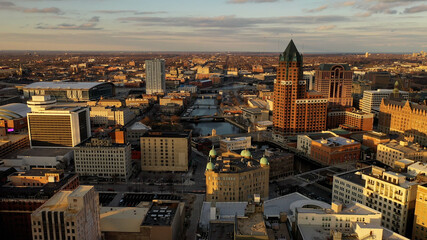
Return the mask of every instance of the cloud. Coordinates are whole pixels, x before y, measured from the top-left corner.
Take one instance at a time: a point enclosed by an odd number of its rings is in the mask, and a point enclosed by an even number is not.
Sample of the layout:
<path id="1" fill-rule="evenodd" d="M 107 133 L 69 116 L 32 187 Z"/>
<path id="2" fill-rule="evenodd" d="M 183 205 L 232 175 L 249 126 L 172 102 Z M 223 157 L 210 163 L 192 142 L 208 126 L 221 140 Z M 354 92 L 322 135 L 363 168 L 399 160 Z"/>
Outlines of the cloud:
<path id="1" fill-rule="evenodd" d="M 252 18 L 243 18 L 232 16 L 200 17 L 130 17 L 118 18 L 117 20 L 123 23 L 127 23 L 131 22 L 145 24 L 165 26 L 185 27 L 206 28 L 242 28 L 263 26 L 271 24 L 312 24 L 338 22 L 346 22 L 350 21 L 350 18 L 343 16 L 337 16 L 333 15 L 329 16 L 300 16 L 278 17 Z"/>
<path id="2" fill-rule="evenodd" d="M 90 19 L 89 18 L 89 22 L 99 22 L 100 18 L 99 16 L 95 16 Z"/>
<path id="3" fill-rule="evenodd" d="M 232 4 L 236 4 L 253 3 L 267 3 L 276 2 L 279 0 L 230 0 L 226 2 Z"/>
<path id="4" fill-rule="evenodd" d="M 166 11 L 144 11 L 126 10 L 99 10 L 93 12 L 104 14 L 117 14 L 132 13 L 136 15 L 149 15 L 160 14 L 164 14 L 168 12 Z"/>
<path id="5" fill-rule="evenodd" d="M 323 25 L 325 26 L 320 26 L 315 29 L 319 31 L 324 31 L 331 30 L 337 27 L 334 25 Z"/>
<path id="6" fill-rule="evenodd" d="M 55 26 L 46 25 L 38 24 L 38 27 L 37 25 L 36 29 L 40 29 L 47 30 L 45 29 L 52 30 L 99 30 L 103 29 L 101 28 L 96 27 L 96 23 L 86 23 L 79 25 L 63 23 Z"/>
<path id="7" fill-rule="evenodd" d="M 41 13 L 54 14 L 58 14 L 58 15 L 63 13 L 60 9 L 55 7 L 43 8 L 29 8 L 16 6 L 14 3 L 10 2 L 0 2 L 0 10 L 9 11 L 14 11 L 26 13 Z"/>
<path id="8" fill-rule="evenodd" d="M 327 5 L 323 5 L 321 6 L 320 6 L 316 8 L 308 10 L 307 12 L 311 12 L 311 13 L 315 12 L 319 12 L 324 10 L 328 8 L 328 7 Z"/>
<path id="9" fill-rule="evenodd" d="M 8 8 L 16 6 L 14 3 L 10 2 L 0 2 L 0 8 Z"/>
<path id="10" fill-rule="evenodd" d="M 354 6 L 356 3 L 356 1 L 345 1 L 347 2 L 343 2 L 342 5 L 343 6 Z"/>
<path id="11" fill-rule="evenodd" d="M 49 7 L 51 8 L 45 8 L 41 9 L 37 8 L 28 8 L 21 10 L 25 13 L 47 13 L 60 14 L 61 12 L 62 11 L 58 8 L 54 7 Z"/>
<path id="12" fill-rule="evenodd" d="M 410 14 L 415 13 L 423 12 L 427 11 L 427 5 L 417 5 L 419 6 L 409 7 L 411 8 L 406 8 L 404 11 L 404 13 Z"/>

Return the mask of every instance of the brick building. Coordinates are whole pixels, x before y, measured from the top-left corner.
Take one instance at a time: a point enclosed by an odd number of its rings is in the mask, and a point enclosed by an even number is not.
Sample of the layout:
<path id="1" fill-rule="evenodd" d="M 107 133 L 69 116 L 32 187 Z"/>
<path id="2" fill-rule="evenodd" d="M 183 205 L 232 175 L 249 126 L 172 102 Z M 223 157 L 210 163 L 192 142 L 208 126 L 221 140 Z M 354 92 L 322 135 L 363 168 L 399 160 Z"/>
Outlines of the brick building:
<path id="1" fill-rule="evenodd" d="M 329 107 L 348 107 L 353 105 L 353 99 L 351 94 L 353 73 L 348 64 L 320 64 L 319 68 L 315 72 L 315 90 L 321 93 L 323 97 L 328 98 L 329 103 Z"/>
<path id="2" fill-rule="evenodd" d="M 340 127 L 347 130 L 354 131 L 371 131 L 373 128 L 374 114 L 368 113 L 353 109 L 349 109 L 345 111 L 329 111 L 327 115 L 327 128 L 330 129 Z"/>
<path id="3" fill-rule="evenodd" d="M 311 146 L 311 156 L 314 160 L 319 162 L 325 165 L 333 165 L 346 162 L 356 162 L 360 157 L 360 150 L 361 144 L 353 140 L 341 137 L 330 137 L 332 138 L 313 140 Z"/>
<path id="4" fill-rule="evenodd" d="M 392 100 L 387 100 L 383 99 L 380 106 L 379 120 L 378 124 L 378 128 L 381 132 L 390 133 L 397 133 L 402 134 L 407 137 L 411 140 L 418 143 L 423 146 L 427 146 L 427 106 L 414 103 L 409 101 L 403 102 L 396 101 Z"/>
<path id="5" fill-rule="evenodd" d="M 291 40 L 285 51 L 280 55 L 279 64 L 277 71 L 277 78 L 274 82 L 274 96 L 273 119 L 273 125 L 276 130 L 287 133 L 312 132 L 325 130 L 326 126 L 326 111 L 328 100 L 319 93 L 315 91 L 307 91 L 306 86 L 306 82 L 303 78 L 303 59 L 292 40 Z"/>

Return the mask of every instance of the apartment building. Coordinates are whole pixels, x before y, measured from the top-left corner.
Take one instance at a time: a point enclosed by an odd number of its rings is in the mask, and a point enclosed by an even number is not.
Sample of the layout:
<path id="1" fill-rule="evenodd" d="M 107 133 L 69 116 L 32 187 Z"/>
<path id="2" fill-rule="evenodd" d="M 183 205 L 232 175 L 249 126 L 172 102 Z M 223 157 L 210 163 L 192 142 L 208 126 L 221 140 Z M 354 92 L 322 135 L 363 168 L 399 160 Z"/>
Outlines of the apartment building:
<path id="1" fill-rule="evenodd" d="M 144 171 L 188 171 L 189 161 L 190 163 L 191 147 L 191 131 L 187 132 L 171 132 L 149 131 L 144 134 L 140 139 L 141 149 L 141 169 Z"/>
<path id="2" fill-rule="evenodd" d="M 417 192 L 415 208 L 413 227 L 412 235 L 412 239 L 417 240 L 427 239 L 427 188 L 427 184 L 417 185 Z"/>
<path id="3" fill-rule="evenodd" d="M 56 194 L 31 214 L 31 220 L 33 236 L 33 240 L 45 240 L 49 239 L 53 240 L 66 239 L 74 240 L 83 239 L 101 239 L 100 224 L 100 218 L 98 194 L 95 190 L 93 186 L 80 186 L 73 191 L 62 191 Z"/>
<path id="4" fill-rule="evenodd" d="M 421 147 L 419 144 L 410 142 L 392 140 L 391 142 L 378 144 L 377 149 L 377 160 L 391 167 L 395 167 L 394 166 L 395 161 L 406 158 L 416 161 L 427 162 L 427 150 Z"/>
<path id="5" fill-rule="evenodd" d="M 382 213 L 382 226 L 402 235 L 409 235 L 412 231 L 413 212 L 414 212 L 417 188 L 417 185 L 422 184 L 425 180 L 417 180 L 416 176 L 412 176 L 404 173 L 398 173 L 390 171 L 385 171 L 384 169 L 374 166 L 366 168 L 352 171 L 340 174 L 334 176 L 332 200 L 343 200 L 343 202 L 348 202 L 355 201 L 361 203 Z M 363 194 L 360 192 L 363 188 Z"/>
<path id="6" fill-rule="evenodd" d="M 123 182 L 128 181 L 132 173 L 131 148 L 131 144 L 122 144 L 112 143 L 111 138 L 103 138 L 92 138 L 88 141 L 74 148 L 75 171 L 81 175 L 79 176 L 96 176 L 100 178 L 108 179 L 109 181 L 118 180 Z"/>
<path id="7" fill-rule="evenodd" d="M 146 80 L 146 94 L 150 94 L 165 93 L 166 91 L 165 69 L 165 60 L 163 59 L 155 59 L 153 60 L 146 60 L 145 62 Z"/>

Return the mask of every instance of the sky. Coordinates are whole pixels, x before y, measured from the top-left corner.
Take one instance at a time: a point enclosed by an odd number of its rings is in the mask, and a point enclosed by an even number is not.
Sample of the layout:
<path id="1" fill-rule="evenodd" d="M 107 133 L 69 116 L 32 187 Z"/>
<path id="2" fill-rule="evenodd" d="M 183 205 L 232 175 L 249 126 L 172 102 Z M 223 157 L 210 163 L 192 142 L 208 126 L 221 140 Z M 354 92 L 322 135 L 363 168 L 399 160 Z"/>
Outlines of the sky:
<path id="1" fill-rule="evenodd" d="M 427 1 L 419 0 L 229 0 L 47 0 L 0 0 L 0 50 L 50 50 L 73 51 L 201 51 L 224 52 L 228 51 L 279 52 L 284 50 L 290 39 L 293 39 L 300 52 L 313 53 L 392 52 L 412 52 L 427 51 Z"/>

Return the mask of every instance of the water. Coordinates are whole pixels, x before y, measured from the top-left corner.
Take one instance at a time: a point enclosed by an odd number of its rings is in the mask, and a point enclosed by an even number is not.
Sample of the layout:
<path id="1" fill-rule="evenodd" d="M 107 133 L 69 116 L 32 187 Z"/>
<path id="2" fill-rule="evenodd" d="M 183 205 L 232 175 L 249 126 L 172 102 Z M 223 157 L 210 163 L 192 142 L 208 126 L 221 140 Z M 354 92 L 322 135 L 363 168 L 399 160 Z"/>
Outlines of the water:
<path id="1" fill-rule="evenodd" d="M 241 131 L 239 128 L 227 122 L 206 122 L 200 121 L 202 122 L 191 124 L 194 129 L 202 135 L 211 135 L 212 129 L 216 129 L 216 133 L 219 135 L 223 134 L 227 134 L 240 133 Z M 194 105 L 195 107 L 200 104 L 204 106 L 193 110 L 190 116 L 213 115 L 220 109 L 212 108 L 216 106 L 215 99 L 197 99 Z M 209 108 L 205 107 L 205 105 L 209 105 L 213 107 Z"/>

